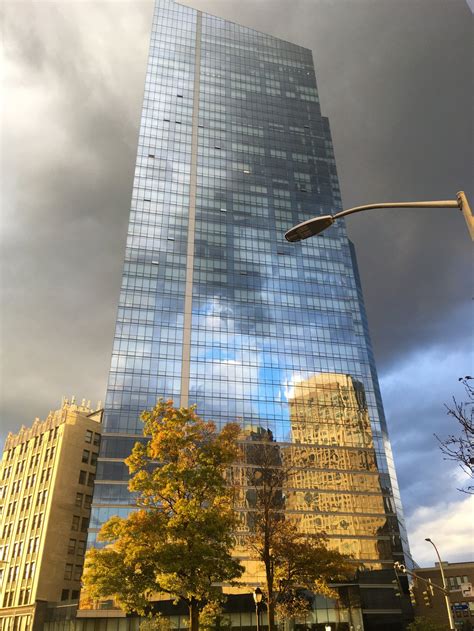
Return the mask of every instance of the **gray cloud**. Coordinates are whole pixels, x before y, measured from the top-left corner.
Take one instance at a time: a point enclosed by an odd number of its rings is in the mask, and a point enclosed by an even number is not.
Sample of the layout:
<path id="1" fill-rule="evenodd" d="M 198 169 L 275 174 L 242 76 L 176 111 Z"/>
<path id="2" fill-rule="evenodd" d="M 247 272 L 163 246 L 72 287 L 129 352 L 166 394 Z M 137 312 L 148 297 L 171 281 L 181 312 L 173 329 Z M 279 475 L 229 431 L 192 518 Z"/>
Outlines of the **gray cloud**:
<path id="1" fill-rule="evenodd" d="M 152 9 L 151 2 L 88 2 L 8 3 L 4 5 L 8 97 L 3 119 L 2 272 L 2 436 L 56 406 L 63 393 L 99 399 L 104 397 L 124 247 Z M 474 205 L 472 167 L 472 15 L 464 0 L 331 0 L 190 0 L 189 5 L 295 42 L 313 49 L 323 113 L 330 119 L 345 207 L 376 201 L 452 198 L 463 187 Z M 368 212 L 348 220 L 349 232 L 356 245 L 374 345 L 403 495 L 409 513 L 424 502 L 433 506 L 439 493 L 456 498 L 451 478 L 452 466 L 443 462 L 431 437 L 433 431 L 449 432 L 442 405 L 456 386 L 456 379 L 472 361 L 472 263 L 470 243 L 460 213 L 454 210 Z M 431 380 L 423 378 L 415 389 L 408 387 L 418 357 L 438 358 L 431 367 Z M 398 374 L 403 394 L 389 388 Z M 428 471 L 430 484 L 419 480 L 420 470 Z M 455 357 L 447 367 L 443 357 Z"/>

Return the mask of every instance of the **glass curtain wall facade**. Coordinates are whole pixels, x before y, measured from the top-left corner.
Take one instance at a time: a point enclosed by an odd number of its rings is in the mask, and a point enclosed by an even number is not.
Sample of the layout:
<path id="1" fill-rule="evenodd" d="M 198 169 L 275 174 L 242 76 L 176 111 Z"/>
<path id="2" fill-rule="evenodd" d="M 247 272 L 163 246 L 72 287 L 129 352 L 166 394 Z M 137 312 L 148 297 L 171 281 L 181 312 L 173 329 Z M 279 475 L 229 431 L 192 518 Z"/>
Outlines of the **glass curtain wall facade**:
<path id="1" fill-rule="evenodd" d="M 94 545 L 96 528 L 113 514 L 125 515 L 134 505 L 127 488 L 127 470 L 123 462 L 141 433 L 140 411 L 152 407 L 158 397 L 172 398 L 179 405 L 197 404 L 199 414 L 220 424 L 237 419 L 254 436 L 269 429 L 283 455 L 304 470 L 287 496 L 287 510 L 306 532 L 326 531 L 332 544 L 373 568 L 387 567 L 407 549 L 400 502 L 368 332 L 354 252 L 341 221 L 322 236 L 295 245 L 285 242 L 286 229 L 317 214 L 330 214 L 342 208 L 328 119 L 321 115 L 311 50 L 166 0 L 157 0 L 154 15 L 124 268 L 106 403 L 89 542 Z"/>

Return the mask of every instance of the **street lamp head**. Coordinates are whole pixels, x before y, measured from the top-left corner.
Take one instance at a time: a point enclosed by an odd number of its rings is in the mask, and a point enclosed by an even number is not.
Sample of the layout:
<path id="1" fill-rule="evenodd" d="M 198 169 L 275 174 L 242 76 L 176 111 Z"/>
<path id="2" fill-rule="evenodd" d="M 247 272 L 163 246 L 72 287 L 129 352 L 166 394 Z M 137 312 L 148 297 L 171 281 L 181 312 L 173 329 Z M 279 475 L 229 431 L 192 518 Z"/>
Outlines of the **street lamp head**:
<path id="1" fill-rule="evenodd" d="M 257 605 L 261 603 L 263 597 L 263 593 L 261 589 L 258 587 L 254 590 L 253 597 L 256 605 Z"/>
<path id="2" fill-rule="evenodd" d="M 297 242 L 318 234 L 323 231 L 334 223 L 334 217 L 331 215 L 325 215 L 312 218 L 295 226 L 286 232 L 285 239 L 290 242 Z"/>
<path id="3" fill-rule="evenodd" d="M 431 539 L 429 538 L 425 538 L 425 541 L 430 542 L 431 542 Z"/>

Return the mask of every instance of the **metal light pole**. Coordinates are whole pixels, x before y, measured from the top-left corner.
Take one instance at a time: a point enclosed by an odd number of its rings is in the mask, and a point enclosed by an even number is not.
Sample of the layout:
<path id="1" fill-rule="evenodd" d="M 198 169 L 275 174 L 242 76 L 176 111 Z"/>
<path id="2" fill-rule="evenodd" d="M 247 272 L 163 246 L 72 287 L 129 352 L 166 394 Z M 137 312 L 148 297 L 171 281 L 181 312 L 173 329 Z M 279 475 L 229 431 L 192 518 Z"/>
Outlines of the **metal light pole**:
<path id="1" fill-rule="evenodd" d="M 448 618 L 450 631 L 454 631 L 455 630 L 451 607 L 449 599 L 448 590 L 442 562 L 440 555 L 436 546 L 433 541 L 429 538 L 425 538 L 425 541 L 430 542 L 433 546 L 436 552 L 439 561 L 439 565 L 441 574 L 443 588 Z"/>
<path id="2" fill-rule="evenodd" d="M 256 627 L 257 631 L 260 631 L 260 623 L 259 608 L 261 601 L 262 603 L 263 594 L 262 590 L 258 587 L 253 591 L 253 596 L 255 604 L 256 612 Z"/>
<path id="3" fill-rule="evenodd" d="M 385 203 L 379 203 L 360 206 L 344 210 L 334 215 L 327 215 L 315 217 L 299 224 L 287 231 L 285 235 L 286 240 L 290 242 L 297 242 L 318 234 L 330 226 L 339 218 L 355 213 L 373 209 L 396 208 L 457 208 L 461 210 L 465 219 L 471 239 L 474 241 L 474 219 L 465 192 L 461 191 L 457 193 L 456 200 L 449 200 Z"/>

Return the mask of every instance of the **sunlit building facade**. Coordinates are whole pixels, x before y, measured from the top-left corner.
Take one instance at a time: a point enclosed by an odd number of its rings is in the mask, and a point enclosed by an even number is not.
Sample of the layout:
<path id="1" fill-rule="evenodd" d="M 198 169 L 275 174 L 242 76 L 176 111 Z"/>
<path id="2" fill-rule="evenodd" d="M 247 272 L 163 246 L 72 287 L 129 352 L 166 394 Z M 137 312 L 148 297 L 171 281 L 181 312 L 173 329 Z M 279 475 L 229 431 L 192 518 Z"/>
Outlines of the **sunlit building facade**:
<path id="1" fill-rule="evenodd" d="M 97 528 L 113 514 L 125 515 L 134 505 L 127 488 L 128 473 L 123 461 L 141 435 L 140 411 L 153 406 L 158 397 L 172 398 L 177 405 L 197 404 L 199 414 L 220 424 L 237 420 L 245 427 L 269 429 L 283 457 L 300 464 L 302 472 L 286 495 L 287 508 L 304 531 L 326 530 L 332 544 L 370 568 L 388 568 L 408 550 L 397 484 L 370 343 L 354 251 L 341 221 L 320 237 L 296 244 L 286 243 L 284 233 L 293 225 L 315 215 L 332 213 L 342 208 L 328 119 L 321 115 L 311 50 L 166 0 L 157 0 L 154 13 L 123 275 L 106 402 L 89 543 L 95 545 Z"/>
<path id="2" fill-rule="evenodd" d="M 102 410 L 92 410 L 89 403 L 63 399 L 61 407 L 51 413 L 41 422 L 38 418 L 30 428 L 22 427 L 17 434 L 8 434 L 0 464 L 0 631 L 40 631 L 43 627 L 47 606 L 56 603 L 64 605 L 79 599 L 98 452 L 100 443 Z"/>

